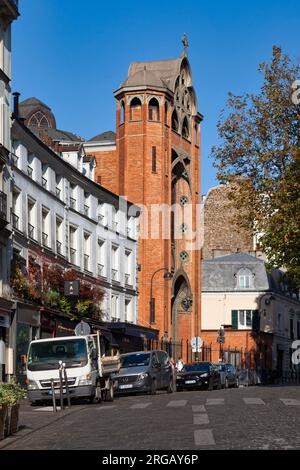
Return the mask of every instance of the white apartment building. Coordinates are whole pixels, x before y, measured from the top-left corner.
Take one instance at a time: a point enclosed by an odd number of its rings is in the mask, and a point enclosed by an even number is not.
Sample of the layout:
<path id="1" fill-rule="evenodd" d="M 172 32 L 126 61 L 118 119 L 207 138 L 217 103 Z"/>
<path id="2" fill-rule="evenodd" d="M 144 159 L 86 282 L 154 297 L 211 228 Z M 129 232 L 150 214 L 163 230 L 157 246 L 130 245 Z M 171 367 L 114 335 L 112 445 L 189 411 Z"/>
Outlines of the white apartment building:
<path id="1" fill-rule="evenodd" d="M 103 307 L 106 321 L 117 321 L 137 323 L 137 217 L 128 215 L 128 208 L 126 202 L 98 185 L 83 174 L 85 156 L 83 152 L 68 151 L 59 156 L 46 146 L 23 124 L 15 121 L 13 125 L 13 152 L 14 164 L 13 169 L 14 181 L 12 211 L 12 219 L 14 231 L 14 248 L 26 259 L 32 243 L 37 244 L 46 252 L 51 252 L 54 256 L 63 258 L 83 273 L 102 279 L 106 294 Z"/>

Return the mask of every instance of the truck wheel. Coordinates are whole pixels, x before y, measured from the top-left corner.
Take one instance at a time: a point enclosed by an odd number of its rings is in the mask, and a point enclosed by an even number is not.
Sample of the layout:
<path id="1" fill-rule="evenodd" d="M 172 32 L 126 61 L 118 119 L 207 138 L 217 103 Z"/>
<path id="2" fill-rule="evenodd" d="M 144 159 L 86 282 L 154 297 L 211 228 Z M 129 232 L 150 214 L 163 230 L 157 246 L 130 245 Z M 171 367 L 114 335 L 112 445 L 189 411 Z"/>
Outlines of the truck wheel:
<path id="1" fill-rule="evenodd" d="M 113 383 L 111 380 L 109 383 L 109 388 L 106 390 L 105 395 L 105 401 L 112 402 L 114 399 L 114 388 Z"/>
<path id="2" fill-rule="evenodd" d="M 98 381 L 96 385 L 95 395 L 95 399 L 96 403 L 101 403 L 102 399 L 102 395 L 100 382 Z"/>

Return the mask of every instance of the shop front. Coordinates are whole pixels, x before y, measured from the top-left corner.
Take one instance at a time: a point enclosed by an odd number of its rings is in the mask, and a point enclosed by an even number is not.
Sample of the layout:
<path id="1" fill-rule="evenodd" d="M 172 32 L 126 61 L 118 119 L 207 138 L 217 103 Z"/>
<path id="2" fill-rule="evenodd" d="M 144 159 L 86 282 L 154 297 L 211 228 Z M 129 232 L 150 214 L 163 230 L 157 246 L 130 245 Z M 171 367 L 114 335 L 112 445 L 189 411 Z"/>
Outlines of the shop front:
<path id="1" fill-rule="evenodd" d="M 7 352 L 9 345 L 9 331 L 11 320 L 11 314 L 12 302 L 2 298 L 0 298 L 0 381 L 4 381 L 7 373 L 6 364 L 7 366 Z"/>
<path id="2" fill-rule="evenodd" d="M 159 330 L 148 328 L 133 324 L 120 322 L 115 322 L 111 323 L 106 323 L 106 327 L 112 332 L 113 336 L 118 344 L 121 354 L 126 353 L 145 350 L 149 349 L 149 344 L 153 342 L 157 342 L 159 338 Z"/>
<path id="3" fill-rule="evenodd" d="M 26 358 L 30 342 L 35 339 L 39 339 L 40 335 L 40 314 L 38 306 L 33 305 L 20 302 L 16 302 L 15 314 L 12 326 L 14 330 L 15 342 L 16 346 L 15 351 L 16 377 L 18 382 L 23 385 L 25 384 L 26 376 Z"/>

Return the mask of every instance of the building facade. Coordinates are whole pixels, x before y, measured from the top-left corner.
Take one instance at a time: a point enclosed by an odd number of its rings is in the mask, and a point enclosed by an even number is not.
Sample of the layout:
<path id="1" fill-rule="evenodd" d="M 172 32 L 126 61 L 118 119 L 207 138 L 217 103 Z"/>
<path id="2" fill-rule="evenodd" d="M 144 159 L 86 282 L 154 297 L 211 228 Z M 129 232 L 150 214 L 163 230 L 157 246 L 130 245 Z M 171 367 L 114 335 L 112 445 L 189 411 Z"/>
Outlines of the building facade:
<path id="1" fill-rule="evenodd" d="M 234 362 L 239 366 L 272 370 L 276 370 L 280 377 L 296 369 L 291 360 L 293 340 L 300 339 L 300 301 L 295 297 L 286 292 L 283 281 L 283 272 L 273 269 L 271 273 L 267 272 L 264 261 L 244 253 L 237 253 L 231 255 L 203 261 L 202 308 L 202 337 L 207 344 L 212 344 L 212 358 L 215 363 L 222 359 Z M 224 330 L 225 345 L 220 346 L 218 339 L 220 329 Z M 224 359 L 223 349 L 227 354 Z"/>
<path id="2" fill-rule="evenodd" d="M 196 95 L 193 84 L 190 64 L 186 52 L 187 42 L 184 40 L 184 51 L 179 59 L 148 62 L 138 62 L 131 64 L 127 78 L 115 93 L 117 104 L 116 143 L 110 136 L 110 142 L 103 142 L 103 136 L 97 137 L 85 144 L 86 151 L 96 156 L 97 165 L 97 179 L 118 193 L 123 195 L 143 208 L 139 237 L 139 319 L 147 326 L 157 328 L 165 339 L 175 341 L 190 339 L 200 333 L 200 307 L 201 263 L 200 248 L 195 240 L 194 234 L 199 232 L 200 206 L 200 126 L 202 115 L 198 112 Z M 172 280 L 167 280 L 170 276 L 165 276 L 167 272 L 172 274 Z M 182 216 L 184 211 L 189 212 L 189 216 Z M 175 211 L 169 209 L 176 206 Z"/>
<path id="3" fill-rule="evenodd" d="M 13 191 L 11 216 L 13 229 L 13 264 L 17 264 L 20 276 L 12 280 L 12 287 L 18 286 L 18 292 L 14 289 L 13 323 L 11 330 L 9 361 L 11 365 L 10 374 L 16 363 L 17 372 L 22 369 L 22 357 L 26 354 L 29 341 L 34 338 L 68 334 L 72 334 L 74 328 L 67 319 L 63 319 L 59 308 L 52 308 L 39 297 L 35 299 L 33 295 L 22 295 L 22 272 L 29 281 L 32 276 L 44 278 L 53 266 L 60 271 L 72 271 L 80 282 L 91 288 L 95 286 L 104 293 L 101 303 L 101 321 L 107 325 L 121 323 L 129 326 L 137 324 L 138 300 L 137 271 L 137 258 L 138 254 L 137 239 L 138 216 L 129 216 L 131 204 L 94 182 L 94 160 L 86 156 L 81 143 L 68 140 L 55 140 L 50 138 L 46 131 L 46 120 L 43 126 L 27 126 L 30 119 L 30 113 L 37 114 L 33 108 L 26 117 L 23 104 L 14 111 L 15 118 L 12 129 L 13 149 Z M 49 119 L 49 109 L 34 98 L 34 107 L 38 104 L 39 112 Z"/>
<path id="4" fill-rule="evenodd" d="M 4 377 L 5 373 L 6 355 L 6 351 L 9 339 L 9 330 L 11 319 L 10 313 L 11 309 L 9 279 L 10 275 L 11 241 L 10 209 L 11 205 L 11 181 L 10 162 L 11 140 L 11 35 L 11 26 L 13 22 L 18 16 L 18 0 L 0 0 L 0 382 Z"/>

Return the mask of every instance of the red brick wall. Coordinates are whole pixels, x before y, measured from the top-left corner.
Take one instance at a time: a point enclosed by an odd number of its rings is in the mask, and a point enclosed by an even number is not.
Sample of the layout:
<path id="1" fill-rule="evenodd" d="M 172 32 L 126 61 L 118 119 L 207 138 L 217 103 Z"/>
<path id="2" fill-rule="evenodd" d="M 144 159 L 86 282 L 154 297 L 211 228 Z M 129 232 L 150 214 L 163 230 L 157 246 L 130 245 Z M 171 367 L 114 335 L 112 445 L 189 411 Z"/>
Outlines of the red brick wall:
<path id="1" fill-rule="evenodd" d="M 117 154 L 116 150 L 111 150 L 107 151 L 95 152 L 87 153 L 87 155 L 94 155 L 96 159 L 95 178 L 95 182 L 99 182 L 100 177 L 100 184 L 104 187 L 113 192 L 119 194 L 118 168 Z"/>

